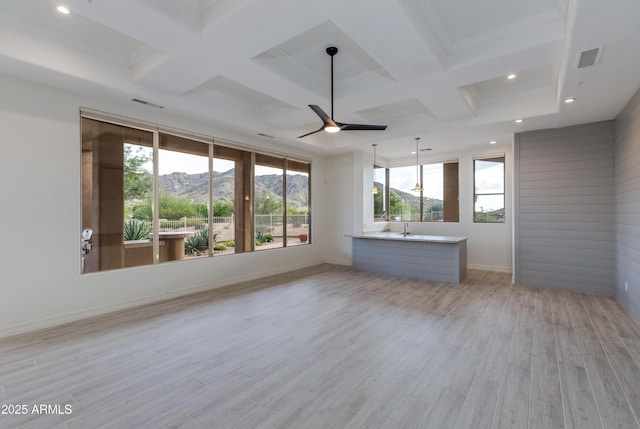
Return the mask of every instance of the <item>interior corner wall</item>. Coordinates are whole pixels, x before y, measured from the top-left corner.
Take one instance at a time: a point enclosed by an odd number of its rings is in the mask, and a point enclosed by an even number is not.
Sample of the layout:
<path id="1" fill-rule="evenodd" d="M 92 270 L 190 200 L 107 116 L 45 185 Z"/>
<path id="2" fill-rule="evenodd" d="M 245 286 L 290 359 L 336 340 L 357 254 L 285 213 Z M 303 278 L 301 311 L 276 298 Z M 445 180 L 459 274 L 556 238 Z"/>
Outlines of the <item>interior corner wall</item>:
<path id="1" fill-rule="evenodd" d="M 354 157 L 352 153 L 327 157 L 324 161 L 324 167 L 321 191 L 324 197 L 323 224 L 323 230 L 326 237 L 325 256 L 325 262 L 342 265 L 351 265 L 351 239 L 345 235 L 353 234 L 355 198 L 356 189 L 353 182 L 354 178 Z"/>
<path id="2" fill-rule="evenodd" d="M 615 151 L 614 160 L 616 209 L 615 222 L 616 244 L 616 281 L 615 294 L 617 299 L 628 311 L 636 321 L 640 324 L 640 89 L 615 120 Z"/>
<path id="3" fill-rule="evenodd" d="M 515 278 L 517 283 L 611 295 L 615 294 L 615 246 L 614 215 L 615 211 L 613 157 L 613 120 L 589 124 L 516 134 L 514 157 L 516 176 L 514 177 L 515 195 L 516 224 L 514 228 L 516 257 Z"/>
<path id="4" fill-rule="evenodd" d="M 3 227 L 0 254 L 0 337 L 21 333 L 133 306 L 198 291 L 255 279 L 325 262 L 324 248 L 329 240 L 324 235 L 326 228 L 319 221 L 320 231 L 312 221 L 312 244 L 280 249 L 122 269 L 80 275 L 81 178 L 80 105 L 162 125 L 225 138 L 256 146 L 265 146 L 264 141 L 247 141 L 237 135 L 222 135 L 209 124 L 131 103 L 96 98 L 55 89 L 0 75 L 0 122 L 2 126 L 2 155 L 0 159 L 0 180 L 2 184 L 0 222 Z M 325 203 L 323 181 L 322 158 L 317 169 L 315 157 L 286 150 L 294 155 L 312 158 L 312 210 L 323 214 Z M 284 152 L 284 148 L 275 146 L 270 149 Z"/>

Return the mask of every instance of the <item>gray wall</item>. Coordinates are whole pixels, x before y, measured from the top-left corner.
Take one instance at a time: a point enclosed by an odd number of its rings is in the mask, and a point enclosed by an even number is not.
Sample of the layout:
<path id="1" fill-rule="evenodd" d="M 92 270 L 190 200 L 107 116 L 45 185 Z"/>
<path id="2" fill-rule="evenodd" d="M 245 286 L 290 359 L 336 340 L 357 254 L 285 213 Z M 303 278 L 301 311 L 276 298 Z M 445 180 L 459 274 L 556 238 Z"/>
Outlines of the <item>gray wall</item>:
<path id="1" fill-rule="evenodd" d="M 615 121 L 615 185 L 616 207 L 615 225 L 616 239 L 616 297 L 640 324 L 640 90 L 628 104 Z M 625 291 L 625 281 L 628 285 L 628 291 Z"/>
<path id="2" fill-rule="evenodd" d="M 613 159 L 614 153 L 614 121 L 608 121 L 577 126 L 516 134 L 514 152 L 514 227 L 515 255 L 514 278 L 519 283 L 611 295 L 615 294 L 615 197 Z"/>

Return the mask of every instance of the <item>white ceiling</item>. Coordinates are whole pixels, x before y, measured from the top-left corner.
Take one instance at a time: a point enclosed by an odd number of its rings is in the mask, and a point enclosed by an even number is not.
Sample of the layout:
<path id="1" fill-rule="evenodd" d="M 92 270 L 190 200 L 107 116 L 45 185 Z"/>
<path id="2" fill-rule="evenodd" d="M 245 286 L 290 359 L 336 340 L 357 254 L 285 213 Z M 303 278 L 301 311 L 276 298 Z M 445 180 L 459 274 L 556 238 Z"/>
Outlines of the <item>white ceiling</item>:
<path id="1" fill-rule="evenodd" d="M 54 9 L 60 2 L 44 0 L 1 0 L 0 5 L 0 73 L 128 102 L 133 97 L 164 105 L 165 110 L 205 120 L 247 136 L 253 142 L 260 142 L 259 132 L 275 137 L 271 141 L 327 155 L 360 148 L 371 152 L 371 143 L 377 143 L 378 155 L 392 160 L 407 157 L 415 144 L 413 137 L 421 136 L 420 147 L 432 147 L 431 155 L 487 145 L 492 140 L 508 144 L 514 132 L 576 124 L 614 118 L 640 86 L 640 1 L 631 0 L 331 0 L 315 2 L 285 0 L 65 0 L 71 14 L 62 16 Z M 339 47 L 335 60 L 335 119 L 341 122 L 388 124 L 387 131 L 345 131 L 332 135 L 322 132 L 299 140 L 296 136 L 318 129 L 322 123 L 307 104 L 317 104 L 330 114 L 330 58 L 324 51 L 329 46 Z M 597 65 L 577 71 L 576 61 L 580 51 L 600 47 L 603 52 Z M 576 103 L 564 104 L 566 97 L 576 97 Z M 518 75 L 513 81 L 505 78 L 510 72 Z"/>

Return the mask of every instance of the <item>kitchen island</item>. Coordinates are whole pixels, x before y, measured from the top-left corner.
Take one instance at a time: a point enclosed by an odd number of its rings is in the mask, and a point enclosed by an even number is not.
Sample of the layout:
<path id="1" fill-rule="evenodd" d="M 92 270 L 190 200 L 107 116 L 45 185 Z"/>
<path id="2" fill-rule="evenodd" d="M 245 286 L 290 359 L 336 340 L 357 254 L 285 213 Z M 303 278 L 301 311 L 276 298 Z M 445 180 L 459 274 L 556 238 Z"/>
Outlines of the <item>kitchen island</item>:
<path id="1" fill-rule="evenodd" d="M 466 277 L 467 267 L 466 247 L 467 237 L 461 237 L 423 235 L 417 234 L 404 234 L 400 232 L 378 232 L 358 235 L 349 235 L 352 239 L 352 266 L 355 270 L 375 273 L 437 281 L 459 283 Z"/>

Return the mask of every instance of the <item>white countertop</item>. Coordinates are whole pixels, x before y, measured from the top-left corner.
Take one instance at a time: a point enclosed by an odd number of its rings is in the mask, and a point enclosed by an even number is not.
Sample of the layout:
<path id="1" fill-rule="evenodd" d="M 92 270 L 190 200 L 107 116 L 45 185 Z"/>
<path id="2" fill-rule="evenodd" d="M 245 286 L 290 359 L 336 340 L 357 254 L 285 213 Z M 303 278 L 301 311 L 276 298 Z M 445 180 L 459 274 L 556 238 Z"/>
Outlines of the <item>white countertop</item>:
<path id="1" fill-rule="evenodd" d="M 371 232 L 373 233 L 347 235 L 347 237 L 362 239 L 390 240 L 399 241 L 418 242 L 441 243 L 459 243 L 467 240 L 467 237 L 441 236 L 415 234 L 409 233 L 405 236 L 402 232 Z"/>

